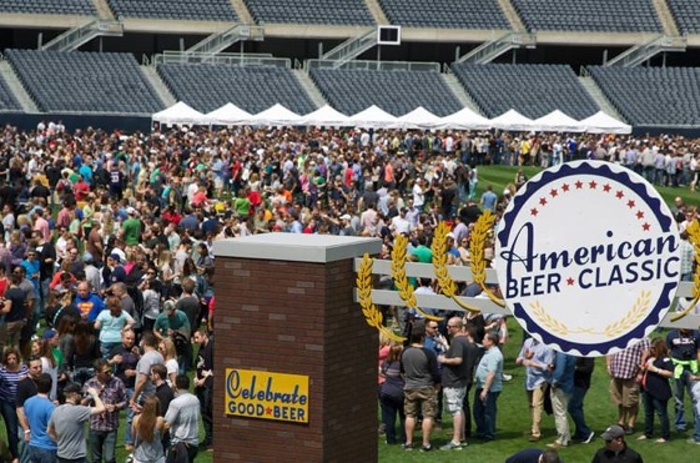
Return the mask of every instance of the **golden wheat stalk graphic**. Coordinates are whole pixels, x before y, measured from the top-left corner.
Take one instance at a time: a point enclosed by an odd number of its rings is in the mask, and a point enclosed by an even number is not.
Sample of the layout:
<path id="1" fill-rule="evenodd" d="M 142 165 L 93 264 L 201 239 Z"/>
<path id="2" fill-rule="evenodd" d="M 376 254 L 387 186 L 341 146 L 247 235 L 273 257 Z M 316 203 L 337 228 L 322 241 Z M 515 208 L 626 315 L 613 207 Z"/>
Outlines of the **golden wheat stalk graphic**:
<path id="1" fill-rule="evenodd" d="M 695 253 L 696 270 L 694 275 L 692 291 L 693 297 L 686 309 L 675 314 L 671 317 L 671 321 L 676 321 L 688 315 L 693 309 L 700 299 L 700 223 L 698 220 L 694 220 L 686 228 L 690 241 L 693 246 Z"/>
<path id="2" fill-rule="evenodd" d="M 358 292 L 358 300 L 366 320 L 369 326 L 378 330 L 392 340 L 399 342 L 403 342 L 406 338 L 396 334 L 394 332 L 383 325 L 383 318 L 381 313 L 372 301 L 372 274 L 373 260 L 368 254 L 364 254 L 356 278 L 356 284 Z"/>
<path id="3" fill-rule="evenodd" d="M 476 283 L 480 285 L 483 291 L 489 298 L 493 302 L 501 307 L 505 307 L 505 302 L 501 299 L 495 296 L 485 284 L 486 276 L 486 260 L 484 255 L 485 245 L 496 218 L 488 208 L 482 214 L 477 221 L 471 233 L 470 246 L 470 253 L 471 261 L 470 266 L 473 278 Z"/>
<path id="4" fill-rule="evenodd" d="M 449 232 L 449 228 L 445 222 L 440 222 L 435 232 L 431 248 L 433 256 L 433 265 L 436 277 L 442 294 L 450 298 L 463 309 L 474 312 L 481 312 L 481 309 L 463 302 L 457 297 L 457 286 L 450 276 L 448 271 L 447 260 L 447 236 Z"/>
<path id="5" fill-rule="evenodd" d="M 443 317 L 437 317 L 426 312 L 418 306 L 413 286 L 410 283 L 406 274 L 405 267 L 407 260 L 407 256 L 406 252 L 408 240 L 404 235 L 398 235 L 395 240 L 394 245 L 391 255 L 391 259 L 392 277 L 398 290 L 399 295 L 407 308 L 415 310 L 427 319 L 435 321 L 440 321 L 444 319 Z"/>

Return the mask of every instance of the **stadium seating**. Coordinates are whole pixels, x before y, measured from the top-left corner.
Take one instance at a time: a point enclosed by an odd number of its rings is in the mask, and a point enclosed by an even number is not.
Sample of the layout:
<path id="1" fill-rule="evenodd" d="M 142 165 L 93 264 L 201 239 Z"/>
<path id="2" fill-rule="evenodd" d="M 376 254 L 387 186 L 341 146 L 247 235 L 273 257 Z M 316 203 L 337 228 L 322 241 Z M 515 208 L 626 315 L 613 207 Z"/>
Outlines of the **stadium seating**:
<path id="1" fill-rule="evenodd" d="M 316 109 L 290 69 L 277 67 L 242 67 L 199 65 L 181 65 L 169 64 L 159 66 L 158 71 L 166 84 L 177 99 L 183 101 L 201 112 L 209 112 L 230 102 L 251 113 L 258 113 L 278 103 L 299 114 L 305 114 Z"/>
<path id="2" fill-rule="evenodd" d="M 396 70 L 392 71 L 357 70 L 328 70 L 312 69 L 311 77 L 331 106 L 346 114 L 351 115 L 363 110 L 374 104 L 396 116 L 401 116 L 421 105 L 438 116 L 444 116 L 458 111 L 461 107 L 457 99 L 437 72 Z"/>
<path id="3" fill-rule="evenodd" d="M 20 111 L 22 110 L 21 106 L 16 99 L 7 85 L 4 79 L 0 78 L 0 111 Z"/>
<path id="4" fill-rule="evenodd" d="M 487 29 L 510 29 L 509 23 L 498 5 L 497 0 L 435 0 L 428 2 L 421 0 L 378 0 L 387 17 L 392 24 L 409 27 Z"/>
<path id="5" fill-rule="evenodd" d="M 670 9 L 681 34 L 696 34 L 700 32 L 700 0 L 668 0 L 668 5 Z"/>
<path id="6" fill-rule="evenodd" d="M 637 67 L 633 68 L 611 67 L 589 67 L 591 74 L 606 96 L 626 119 L 633 125 L 700 125 L 700 96 L 697 91 L 700 86 L 700 68 L 657 68 Z"/>
<path id="7" fill-rule="evenodd" d="M 286 23 L 340 25 L 374 25 L 374 20 L 363 0 L 244 0 L 252 16 L 257 23 Z"/>
<path id="8" fill-rule="evenodd" d="M 152 113 L 159 110 L 164 106 L 142 73 L 133 55 L 116 53 L 60 52 L 29 50 L 8 50 L 4 53 L 18 75 L 23 85 L 42 111 L 110 112 L 121 113 Z"/>
<path id="9" fill-rule="evenodd" d="M 662 27 L 651 0 L 512 0 L 513 5 L 529 31 L 545 31 L 549 30 L 566 31 L 625 32 L 662 32 Z"/>
<path id="10" fill-rule="evenodd" d="M 12 13 L 35 14 L 50 14 L 73 15 L 98 15 L 92 0 L 0 0 L 0 12 Z"/>
<path id="11" fill-rule="evenodd" d="M 480 65 L 456 64 L 451 67 L 462 84 L 488 117 L 497 117 L 510 109 L 514 109 L 530 118 L 537 118 L 558 109 L 576 119 L 582 119 L 595 113 L 600 109 L 581 85 L 572 69 L 565 65 L 527 65 L 498 64 Z"/>
<path id="12" fill-rule="evenodd" d="M 214 21 L 239 22 L 239 20 L 229 0 L 112 0 L 108 0 L 108 4 L 117 18 L 122 17 L 166 19 L 181 20 Z"/>

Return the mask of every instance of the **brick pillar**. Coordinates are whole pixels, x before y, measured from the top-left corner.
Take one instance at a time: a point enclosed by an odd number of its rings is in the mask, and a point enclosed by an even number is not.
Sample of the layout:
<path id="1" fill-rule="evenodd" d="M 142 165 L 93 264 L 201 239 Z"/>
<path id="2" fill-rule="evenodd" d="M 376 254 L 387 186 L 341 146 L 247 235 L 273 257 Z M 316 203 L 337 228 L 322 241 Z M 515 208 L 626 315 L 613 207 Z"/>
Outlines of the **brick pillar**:
<path id="1" fill-rule="evenodd" d="M 360 308 L 353 300 L 355 281 L 353 258 L 366 253 L 377 254 L 381 246 L 380 240 L 329 236 L 280 234 L 266 234 L 215 242 L 216 270 L 215 354 L 214 419 L 214 459 L 218 462 L 376 462 L 378 458 L 377 439 L 377 332 L 366 324 Z M 309 376 L 308 423 L 289 422 L 227 415 L 227 368 L 253 370 Z"/>

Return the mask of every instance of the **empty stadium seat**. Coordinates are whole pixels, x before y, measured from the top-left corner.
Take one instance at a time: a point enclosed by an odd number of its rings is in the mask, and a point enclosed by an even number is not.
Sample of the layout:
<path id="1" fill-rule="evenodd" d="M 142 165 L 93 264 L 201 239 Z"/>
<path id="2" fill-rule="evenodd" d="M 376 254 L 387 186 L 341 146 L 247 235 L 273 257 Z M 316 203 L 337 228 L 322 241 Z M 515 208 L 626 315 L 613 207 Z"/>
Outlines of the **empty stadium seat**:
<path id="1" fill-rule="evenodd" d="M 374 25 L 374 20 L 363 0 L 244 0 L 252 16 L 257 23 L 286 23 L 309 24 L 342 25 Z"/>
<path id="2" fill-rule="evenodd" d="M 494 29 L 510 29 L 509 23 L 499 6 L 497 0 L 435 0 L 428 2 L 421 0 L 378 0 L 387 17 L 392 24 L 410 27 L 443 28 Z"/>
<path id="3" fill-rule="evenodd" d="M 92 0 L 0 0 L 0 12 L 27 14 L 49 14 L 72 15 L 98 15 Z"/>
<path id="4" fill-rule="evenodd" d="M 150 114 L 164 108 L 164 106 L 142 72 L 133 55 L 122 53 L 59 52 L 31 50 L 6 50 L 5 54 L 29 94 L 43 111 L 107 112 L 111 113 Z"/>
<path id="5" fill-rule="evenodd" d="M 0 78 L 0 111 L 20 111 L 22 110 L 21 106 L 7 85 L 4 79 Z"/>
<path id="6" fill-rule="evenodd" d="M 570 67 L 565 65 L 531 65 L 493 64 L 484 65 L 454 64 L 452 68 L 462 84 L 488 117 L 495 117 L 504 113 L 510 109 L 514 109 L 530 118 L 538 118 L 558 109 L 576 119 L 582 119 L 596 113 L 599 109 L 596 103 L 581 85 L 576 75 Z"/>
<path id="7" fill-rule="evenodd" d="M 631 68 L 594 66 L 589 68 L 592 76 L 605 95 L 623 116 L 634 125 L 700 125 L 700 96 L 697 91 L 700 86 L 700 68 L 659 68 L 639 67 Z"/>
<path id="8" fill-rule="evenodd" d="M 229 0 L 110 0 L 106 0 L 117 18 L 146 18 L 180 20 L 215 21 L 238 22 L 238 17 Z"/>
<path id="9" fill-rule="evenodd" d="M 158 66 L 158 71 L 166 84 L 176 98 L 202 112 L 209 112 L 220 107 L 229 102 L 251 113 L 258 113 L 278 103 L 299 114 L 305 114 L 315 109 L 313 104 L 290 69 L 278 67 L 244 67 L 201 65 L 186 65 L 168 64 Z"/>
<path id="10" fill-rule="evenodd" d="M 396 116 L 401 116 L 421 105 L 438 116 L 444 116 L 455 112 L 463 108 L 438 72 L 398 70 L 392 71 L 357 70 L 330 70 L 312 69 L 310 75 L 330 105 L 345 114 L 352 115 L 374 104 Z"/>
<path id="11" fill-rule="evenodd" d="M 663 32 L 662 26 L 653 5 L 653 0 L 510 0 L 529 31 L 545 31 L 549 30 L 566 31 L 628 32 Z"/>
<path id="12" fill-rule="evenodd" d="M 670 9 L 681 34 L 696 34 L 700 32 L 700 0 L 668 0 L 668 5 Z"/>

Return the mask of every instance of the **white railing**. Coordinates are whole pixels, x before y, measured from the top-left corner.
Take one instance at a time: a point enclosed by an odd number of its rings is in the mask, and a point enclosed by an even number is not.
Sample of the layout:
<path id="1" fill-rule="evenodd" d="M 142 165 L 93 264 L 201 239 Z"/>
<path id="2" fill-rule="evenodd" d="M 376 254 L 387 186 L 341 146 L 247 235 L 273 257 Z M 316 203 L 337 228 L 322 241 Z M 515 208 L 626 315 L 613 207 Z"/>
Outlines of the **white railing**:
<path id="1" fill-rule="evenodd" d="M 312 59 L 305 62 L 307 70 L 314 69 L 347 69 L 370 70 L 393 71 L 400 70 L 440 72 L 442 66 L 438 63 L 428 62 L 381 61 L 367 60 L 354 60 L 346 62 L 339 66 L 337 62 L 323 59 Z"/>
<path id="2" fill-rule="evenodd" d="M 68 30 L 42 46 L 41 50 L 64 51 L 72 51 L 78 48 L 82 45 L 99 36 L 123 36 L 123 24 L 119 21 L 97 19 L 83 25 Z"/>
<path id="3" fill-rule="evenodd" d="M 165 51 L 164 53 L 154 56 L 151 62 L 155 66 L 163 64 L 204 64 L 216 66 L 258 66 L 291 68 L 291 59 L 287 58 L 276 58 L 269 54 L 251 54 L 229 53 L 221 53 L 214 55 L 207 53 L 186 52 L 172 51 Z"/>
<path id="4" fill-rule="evenodd" d="M 453 311 L 465 311 L 451 299 L 442 295 L 416 294 L 417 306 L 438 310 Z M 372 301 L 376 304 L 404 307 L 405 303 L 401 298 L 398 291 L 381 289 L 372 289 Z M 491 302 L 488 298 L 458 297 L 460 301 L 479 308 L 485 313 L 493 313 L 509 315 L 510 311 Z M 670 327 L 696 329 L 700 324 L 700 315 L 688 315 L 676 321 L 671 321 L 674 312 L 669 312 L 661 323 L 662 327 Z M 433 265 L 421 263 L 407 262 L 404 267 L 407 276 L 432 279 L 436 278 Z M 448 273 L 454 281 L 472 281 L 472 276 L 470 268 L 465 266 L 448 266 Z M 372 273 L 376 275 L 388 276 L 392 275 L 391 260 L 374 259 Z M 685 298 L 692 297 L 692 282 L 681 282 L 676 296 Z M 486 284 L 497 284 L 496 272 L 492 269 L 486 269 Z M 356 258 L 354 262 L 354 268 L 356 272 L 360 267 L 362 259 Z M 357 290 L 355 290 L 355 300 L 357 301 Z"/>

